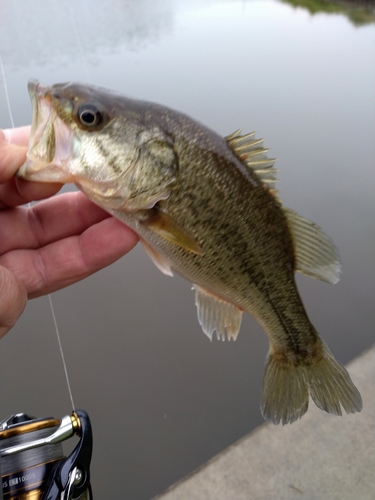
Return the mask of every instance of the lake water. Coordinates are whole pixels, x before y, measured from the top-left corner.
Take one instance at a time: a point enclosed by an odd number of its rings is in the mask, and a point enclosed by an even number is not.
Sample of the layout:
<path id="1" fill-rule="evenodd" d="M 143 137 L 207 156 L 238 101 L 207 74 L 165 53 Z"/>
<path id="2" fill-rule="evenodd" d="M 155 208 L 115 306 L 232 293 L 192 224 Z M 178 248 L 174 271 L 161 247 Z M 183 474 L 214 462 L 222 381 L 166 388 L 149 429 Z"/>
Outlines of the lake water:
<path id="1" fill-rule="evenodd" d="M 133 98 L 155 101 L 183 111 L 225 136 L 240 127 L 246 132 L 256 130 L 278 162 L 282 202 L 318 224 L 336 241 L 343 263 L 342 279 L 335 287 L 299 276 L 298 285 L 312 322 L 342 362 L 347 362 L 374 342 L 374 258 L 375 60 L 374 55 L 375 25 L 371 22 L 354 23 L 345 13 L 310 13 L 306 9 L 275 1 L 120 0 L 92 1 L 0 0 L 1 49 L 15 126 L 30 123 L 31 109 L 26 86 L 30 76 L 47 84 L 75 80 L 113 88 Z M 179 277 L 169 278 L 160 273 L 139 247 L 115 264 L 84 281 L 52 295 L 76 405 L 89 412 L 94 429 L 93 486 L 95 498 L 149 499 L 263 422 L 258 405 L 267 346 L 265 334 L 250 316 L 245 318 L 237 342 L 209 342 L 198 325 L 191 285 Z M 60 417 L 72 411 L 47 297 L 31 301 L 18 324 L 0 344 L 0 418 L 22 411 L 41 417 Z M 2 82 L 0 126 L 10 127 Z"/>

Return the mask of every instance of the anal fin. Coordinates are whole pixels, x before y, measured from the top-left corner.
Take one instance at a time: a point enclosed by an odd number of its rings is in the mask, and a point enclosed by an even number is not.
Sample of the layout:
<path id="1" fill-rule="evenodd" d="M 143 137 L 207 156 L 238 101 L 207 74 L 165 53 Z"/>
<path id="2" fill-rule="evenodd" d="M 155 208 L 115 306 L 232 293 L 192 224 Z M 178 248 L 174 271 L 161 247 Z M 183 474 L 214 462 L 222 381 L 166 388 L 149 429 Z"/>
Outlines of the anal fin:
<path id="1" fill-rule="evenodd" d="M 242 311 L 232 304 L 214 295 L 197 285 L 192 285 L 196 292 L 195 299 L 195 303 L 197 307 L 198 320 L 204 332 L 212 342 L 213 333 L 215 330 L 218 340 L 225 340 L 225 333 L 229 341 L 231 339 L 236 340 L 240 328 L 242 316 Z"/>

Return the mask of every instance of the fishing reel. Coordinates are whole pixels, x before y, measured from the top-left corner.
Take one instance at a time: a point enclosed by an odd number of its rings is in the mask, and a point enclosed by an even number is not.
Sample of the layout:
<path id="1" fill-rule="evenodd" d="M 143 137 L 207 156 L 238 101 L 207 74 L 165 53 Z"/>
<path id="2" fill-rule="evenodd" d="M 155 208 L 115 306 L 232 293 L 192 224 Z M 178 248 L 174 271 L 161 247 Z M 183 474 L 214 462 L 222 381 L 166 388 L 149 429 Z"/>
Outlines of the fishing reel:
<path id="1" fill-rule="evenodd" d="M 87 413 L 82 410 L 75 410 L 70 416 L 66 416 L 59 420 L 51 418 L 42 418 L 36 419 L 23 413 L 13 415 L 0 423 L 0 474 L 2 478 L 2 488 L 0 487 L 0 500 L 92 500 L 89 469 L 92 455 L 92 433 L 90 421 Z M 69 456 L 64 457 L 61 443 L 74 435 L 78 435 L 79 441 Z"/>

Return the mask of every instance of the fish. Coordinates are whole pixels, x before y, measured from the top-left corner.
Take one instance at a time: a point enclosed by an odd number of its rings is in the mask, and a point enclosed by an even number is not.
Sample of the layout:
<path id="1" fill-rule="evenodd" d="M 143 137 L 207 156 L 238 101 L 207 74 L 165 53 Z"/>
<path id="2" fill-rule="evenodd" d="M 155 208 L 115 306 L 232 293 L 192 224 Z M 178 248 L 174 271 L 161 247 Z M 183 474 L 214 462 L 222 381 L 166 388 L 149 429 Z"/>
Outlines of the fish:
<path id="1" fill-rule="evenodd" d="M 275 186 L 277 172 L 262 139 L 257 139 L 254 133 L 242 134 L 241 128 L 224 138 L 186 115 L 158 104 L 128 98 L 104 88 L 76 83 L 65 83 L 45 86 L 32 79 L 27 85 L 34 111 L 26 161 L 16 175 L 30 181 L 73 183 L 95 203 L 135 231 L 152 261 L 165 274 L 172 277 L 174 271 L 193 283 L 199 323 L 210 341 L 215 331 L 218 339 L 237 339 L 243 312 L 251 314 L 263 328 L 269 340 L 269 351 L 266 359 L 261 394 L 261 411 L 264 418 L 276 424 L 288 424 L 300 419 L 307 411 L 310 397 L 321 410 L 337 415 L 362 411 L 362 400 L 346 369 L 338 362 L 309 319 L 295 282 L 296 272 L 333 284 L 339 280 L 341 266 L 338 252 L 331 240 L 318 226 L 282 204 Z"/>

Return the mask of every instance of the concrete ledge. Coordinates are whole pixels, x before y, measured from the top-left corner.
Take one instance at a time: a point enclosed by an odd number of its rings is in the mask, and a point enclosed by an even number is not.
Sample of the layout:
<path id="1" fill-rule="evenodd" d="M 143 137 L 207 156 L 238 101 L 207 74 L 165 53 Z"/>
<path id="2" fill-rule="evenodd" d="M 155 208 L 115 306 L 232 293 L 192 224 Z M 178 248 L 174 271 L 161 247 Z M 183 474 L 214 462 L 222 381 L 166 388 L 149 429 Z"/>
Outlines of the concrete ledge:
<path id="1" fill-rule="evenodd" d="M 308 412 L 301 420 L 285 427 L 265 424 L 222 452 L 189 476 L 172 486 L 165 492 L 157 497 L 158 500 L 300 500 L 375 500 L 375 346 L 351 362 L 347 368 L 362 395 L 364 406 L 362 413 L 340 417 L 329 415 L 317 409 L 312 401 Z"/>

